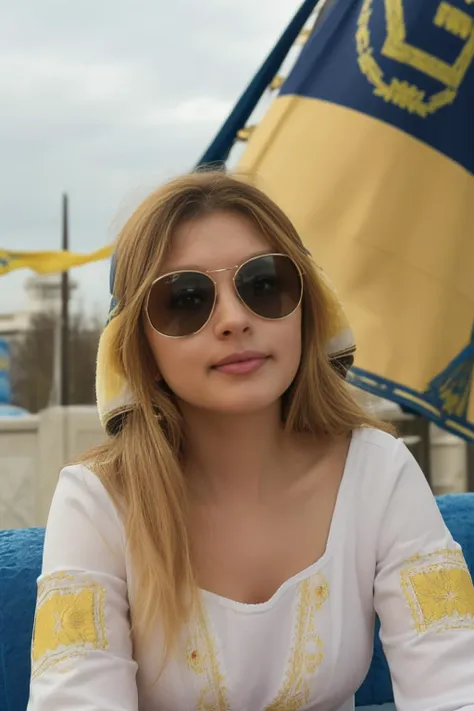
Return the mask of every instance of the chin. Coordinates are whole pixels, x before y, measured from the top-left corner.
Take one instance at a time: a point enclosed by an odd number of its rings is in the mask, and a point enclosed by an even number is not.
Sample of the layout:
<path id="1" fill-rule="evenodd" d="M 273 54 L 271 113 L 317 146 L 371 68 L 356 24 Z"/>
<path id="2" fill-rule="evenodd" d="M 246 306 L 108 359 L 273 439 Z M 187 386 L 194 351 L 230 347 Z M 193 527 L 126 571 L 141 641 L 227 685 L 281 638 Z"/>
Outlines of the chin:
<path id="1" fill-rule="evenodd" d="M 244 401 L 232 403 L 233 402 L 228 401 L 219 405 L 209 408 L 214 411 L 224 414 L 235 415 L 249 415 L 266 409 L 276 404 L 278 400 L 261 402 L 259 401 Z"/>
<path id="2" fill-rule="evenodd" d="M 181 401 L 196 410 L 233 415 L 251 414 L 277 406 L 293 380 L 286 374 L 275 382 L 275 378 L 255 378 L 249 379 L 245 382 L 240 380 L 206 383 L 204 387 L 194 388 L 185 392 L 184 388 L 175 393 Z"/>
<path id="3" fill-rule="evenodd" d="M 276 405 L 279 401 L 284 391 L 277 391 L 273 388 L 269 391 L 264 392 L 262 391 L 258 392 L 254 386 L 251 391 L 237 393 L 237 392 L 229 392 L 224 389 L 213 398 L 207 398 L 206 409 L 225 414 L 249 414 L 265 410 Z"/>

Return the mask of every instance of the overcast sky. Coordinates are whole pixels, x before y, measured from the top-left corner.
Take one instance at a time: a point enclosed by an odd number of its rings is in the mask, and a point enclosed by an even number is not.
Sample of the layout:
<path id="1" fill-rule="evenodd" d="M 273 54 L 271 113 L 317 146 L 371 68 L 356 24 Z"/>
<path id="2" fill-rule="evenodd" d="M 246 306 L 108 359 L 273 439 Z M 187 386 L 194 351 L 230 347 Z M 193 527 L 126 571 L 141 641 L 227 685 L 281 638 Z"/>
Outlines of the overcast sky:
<path id="1" fill-rule="evenodd" d="M 113 239 L 119 226 L 143 196 L 166 179 L 193 166 L 299 5 L 301 0 L 137 0 L 82 0 L 77 3 L 54 0 L 14 0 L 0 4 L 0 248 L 23 250 L 57 249 L 60 245 L 60 215 L 61 193 L 67 190 L 70 200 L 70 248 L 75 251 L 92 251 Z M 78 280 L 80 297 L 90 310 L 106 311 L 108 300 L 108 262 L 74 269 L 73 274 Z M 20 271 L 0 278 L 0 312 L 11 312 L 25 307 L 23 283 L 31 272 Z"/>

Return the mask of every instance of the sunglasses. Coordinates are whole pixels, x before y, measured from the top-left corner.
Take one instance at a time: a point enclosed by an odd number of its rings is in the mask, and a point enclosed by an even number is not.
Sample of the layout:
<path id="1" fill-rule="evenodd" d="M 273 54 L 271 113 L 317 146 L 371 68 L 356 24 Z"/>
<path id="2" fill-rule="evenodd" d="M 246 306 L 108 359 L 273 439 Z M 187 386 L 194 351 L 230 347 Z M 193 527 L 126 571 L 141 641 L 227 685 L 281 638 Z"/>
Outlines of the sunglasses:
<path id="1" fill-rule="evenodd" d="M 236 293 L 242 304 L 254 314 L 264 319 L 273 320 L 283 319 L 295 312 L 302 300 L 303 288 L 302 274 L 293 259 L 283 254 L 267 254 L 248 259 L 240 265 L 206 272 L 191 270 L 180 270 L 165 274 L 156 279 L 151 286 L 147 297 L 145 309 L 148 320 L 153 329 L 162 335 L 175 338 L 180 338 L 196 334 L 203 329 L 212 317 L 217 301 L 217 284 L 209 274 L 234 270 L 233 283 Z"/>

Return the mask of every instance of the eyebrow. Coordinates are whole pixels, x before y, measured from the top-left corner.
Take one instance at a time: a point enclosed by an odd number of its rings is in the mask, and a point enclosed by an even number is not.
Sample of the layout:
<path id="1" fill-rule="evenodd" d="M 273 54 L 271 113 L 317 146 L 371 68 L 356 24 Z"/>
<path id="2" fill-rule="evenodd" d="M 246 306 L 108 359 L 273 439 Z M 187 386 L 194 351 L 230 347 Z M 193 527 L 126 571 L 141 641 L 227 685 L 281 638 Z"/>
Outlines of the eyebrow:
<path id="1" fill-rule="evenodd" d="M 206 273 L 232 268 L 240 265 L 256 257 L 271 254 L 275 254 L 280 253 L 266 250 L 260 250 L 251 254 L 235 263 L 211 269 L 207 269 L 197 263 L 188 263 L 184 265 L 174 265 L 165 269 L 159 269 L 159 276 L 177 271 L 197 271 Z"/>

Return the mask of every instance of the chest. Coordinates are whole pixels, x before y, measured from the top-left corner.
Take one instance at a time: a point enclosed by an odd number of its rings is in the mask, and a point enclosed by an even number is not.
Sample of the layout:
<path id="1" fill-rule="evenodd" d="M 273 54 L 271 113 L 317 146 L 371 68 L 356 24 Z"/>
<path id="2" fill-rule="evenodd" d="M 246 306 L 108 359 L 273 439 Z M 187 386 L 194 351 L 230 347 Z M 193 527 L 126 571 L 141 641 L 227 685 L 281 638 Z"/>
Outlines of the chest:
<path id="1" fill-rule="evenodd" d="M 276 600 L 253 607 L 203 594 L 203 614 L 190 621 L 183 630 L 176 656 L 171 659 L 156 685 L 150 683 L 156 673 L 156 653 L 149 647 L 135 646 L 138 669 L 138 686 L 141 709 L 213 709 L 221 711 L 279 711 L 283 709 L 321 711 L 352 708 L 352 702 L 345 705 L 360 685 L 367 671 L 372 653 L 373 629 L 373 615 L 361 614 L 362 605 L 352 586 L 347 596 L 332 580 L 339 579 L 342 561 L 332 556 L 326 565 L 297 582 L 292 581 Z M 369 585 L 363 594 L 372 595 Z"/>
<path id="2" fill-rule="evenodd" d="M 332 486 L 325 486 L 306 491 L 293 492 L 272 505 L 250 505 L 234 502 L 221 509 L 195 511 L 191 521 L 191 538 L 195 567 L 200 587 L 232 600 L 252 604 L 261 603 L 270 599 L 283 583 L 307 568 L 321 558 L 325 552 L 338 493 L 338 481 Z"/>

